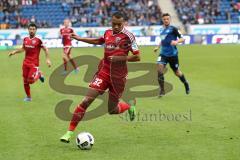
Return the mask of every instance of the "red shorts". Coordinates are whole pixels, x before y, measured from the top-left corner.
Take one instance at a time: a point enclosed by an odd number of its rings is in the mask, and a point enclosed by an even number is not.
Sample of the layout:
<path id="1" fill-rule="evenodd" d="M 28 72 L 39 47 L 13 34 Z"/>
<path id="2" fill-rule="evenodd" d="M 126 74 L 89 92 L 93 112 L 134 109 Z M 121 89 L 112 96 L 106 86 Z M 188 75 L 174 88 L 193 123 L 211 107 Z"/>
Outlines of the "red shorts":
<path id="1" fill-rule="evenodd" d="M 118 101 L 121 97 L 125 87 L 126 82 L 126 78 L 110 78 L 110 76 L 103 75 L 102 73 L 97 73 L 94 77 L 91 83 L 90 83 L 89 87 L 99 91 L 102 95 L 105 91 L 105 90 L 109 89 L 109 98 L 111 98 L 113 100 Z"/>
<path id="2" fill-rule="evenodd" d="M 63 50 L 64 52 L 64 54 L 69 55 L 71 54 L 71 48 L 73 47 L 69 46 L 64 46 Z"/>
<path id="3" fill-rule="evenodd" d="M 23 64 L 22 68 L 23 74 L 22 74 L 24 81 L 24 83 L 28 83 L 31 84 L 35 82 L 39 79 L 40 75 L 40 71 L 38 66 L 36 66 L 33 64 Z"/>

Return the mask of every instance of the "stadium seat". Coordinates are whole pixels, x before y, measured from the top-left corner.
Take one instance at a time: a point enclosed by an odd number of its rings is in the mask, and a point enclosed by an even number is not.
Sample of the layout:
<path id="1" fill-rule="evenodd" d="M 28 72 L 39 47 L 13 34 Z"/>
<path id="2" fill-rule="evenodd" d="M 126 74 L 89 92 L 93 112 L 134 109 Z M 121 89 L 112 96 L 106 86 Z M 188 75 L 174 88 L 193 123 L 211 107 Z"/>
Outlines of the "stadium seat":
<path id="1" fill-rule="evenodd" d="M 234 0 L 228 1 L 230 0 L 225 0 L 213 1 L 213 3 L 205 3 L 208 2 L 203 0 L 195 1 L 193 2 L 198 6 L 197 9 L 193 8 L 190 12 L 189 10 L 193 4 L 189 3 L 189 1 L 184 1 L 172 0 L 175 5 L 177 11 L 180 19 L 182 20 L 183 15 L 189 15 L 189 14 L 189 11 L 193 17 L 197 17 L 198 14 L 204 14 L 201 16 L 208 18 L 213 19 L 216 24 L 226 24 L 230 22 L 233 23 L 239 23 L 239 21 L 240 11 L 236 12 L 232 11 L 234 10 L 234 7 L 232 5 L 232 3 L 237 3 L 238 1 L 239 0 Z M 189 19 L 183 19 L 184 23 L 196 24 L 199 21 L 193 21 L 190 16 L 189 17 Z M 212 13 L 213 12 L 214 12 L 217 11 L 213 16 Z M 230 20 L 228 20 L 229 16 L 227 15 L 230 15 Z M 211 8 L 215 8 L 211 10 L 208 9 Z M 217 15 L 219 16 L 214 16 Z M 217 5 L 217 9 L 216 7 Z M 220 12 L 220 16 L 219 14 Z"/>

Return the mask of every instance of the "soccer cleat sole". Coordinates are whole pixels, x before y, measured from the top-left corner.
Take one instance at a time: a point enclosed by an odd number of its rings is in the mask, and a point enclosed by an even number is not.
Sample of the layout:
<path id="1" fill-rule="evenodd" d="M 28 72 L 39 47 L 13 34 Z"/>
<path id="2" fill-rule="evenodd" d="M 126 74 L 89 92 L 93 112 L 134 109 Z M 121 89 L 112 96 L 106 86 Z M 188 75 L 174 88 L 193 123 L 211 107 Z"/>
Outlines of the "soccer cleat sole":
<path id="1" fill-rule="evenodd" d="M 70 143 L 70 140 L 62 139 L 60 139 L 61 142 L 66 143 Z"/>
<path id="2" fill-rule="evenodd" d="M 43 84 L 45 81 L 46 80 L 42 77 L 40 77 L 39 79 Z"/>

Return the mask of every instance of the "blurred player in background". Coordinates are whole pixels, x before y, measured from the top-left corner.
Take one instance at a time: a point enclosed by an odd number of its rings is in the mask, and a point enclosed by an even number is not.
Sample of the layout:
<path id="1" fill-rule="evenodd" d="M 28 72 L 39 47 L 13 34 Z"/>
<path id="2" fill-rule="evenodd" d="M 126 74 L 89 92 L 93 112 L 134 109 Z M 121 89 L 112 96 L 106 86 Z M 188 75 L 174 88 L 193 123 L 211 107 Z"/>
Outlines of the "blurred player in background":
<path id="1" fill-rule="evenodd" d="M 75 61 L 72 59 L 71 54 L 72 43 L 71 40 L 71 34 L 75 32 L 74 31 L 70 26 L 70 21 L 69 19 L 65 19 L 64 22 L 63 28 L 60 29 L 60 33 L 62 38 L 63 48 L 64 46 L 63 50 L 63 54 L 62 56 L 64 64 L 64 68 L 63 75 L 67 74 L 67 64 L 69 60 L 72 65 L 74 69 L 74 72 L 77 73 L 79 72 L 79 68 L 76 65 Z"/>
<path id="2" fill-rule="evenodd" d="M 185 40 L 180 33 L 177 28 L 171 25 L 170 24 L 171 19 L 170 14 L 167 13 L 162 15 L 163 27 L 161 31 L 160 30 L 161 42 L 159 46 L 154 49 L 154 53 L 155 51 L 156 53 L 161 46 L 160 54 L 157 61 L 158 77 L 158 81 L 160 86 L 160 90 L 159 97 L 163 96 L 165 95 L 164 82 L 164 70 L 167 64 L 169 63 L 171 68 L 174 72 L 177 77 L 179 77 L 179 78 L 184 85 L 185 87 L 186 94 L 190 94 L 190 89 L 189 84 L 184 75 L 180 70 L 179 68 L 178 51 L 177 47 L 176 47 L 179 43 L 183 43 Z"/>
<path id="3" fill-rule="evenodd" d="M 82 38 L 74 34 L 71 36 L 76 40 L 96 45 L 100 45 L 104 44 L 104 57 L 101 61 L 99 65 L 98 70 L 89 86 L 90 87 L 85 98 L 83 100 L 76 108 L 69 126 L 67 133 L 60 138 L 61 142 L 66 142 L 68 143 L 74 131 L 78 124 L 84 116 L 86 110 L 90 105 L 98 96 L 98 95 L 103 94 L 105 90 L 109 89 L 108 110 L 109 114 L 120 114 L 128 110 L 129 115 L 131 121 L 134 120 L 136 112 L 135 109 L 135 100 L 132 100 L 128 103 L 123 102 L 119 102 L 119 98 L 120 99 L 124 90 L 126 80 L 127 72 L 127 62 L 133 62 L 140 61 L 140 53 L 137 45 L 135 39 L 134 35 L 124 28 L 124 17 L 122 13 L 117 12 L 112 15 L 112 29 L 106 30 L 104 36 L 100 38 Z M 129 51 L 134 55 L 128 55 Z"/>
<path id="4" fill-rule="evenodd" d="M 26 99 L 25 97 L 24 101 L 32 101 L 30 89 L 30 84 L 32 84 L 38 80 L 39 78 L 41 82 L 44 82 L 44 78 L 39 68 L 39 57 L 41 49 L 41 47 L 44 51 L 46 56 L 46 62 L 49 68 L 51 66 L 51 62 L 49 58 L 49 54 L 48 50 L 43 44 L 42 40 L 37 37 L 36 36 L 37 27 L 36 24 L 32 23 L 28 25 L 29 37 L 25 37 L 23 40 L 23 43 L 22 48 L 21 48 L 9 53 L 9 55 L 10 57 L 18 53 L 25 51 L 25 58 L 23 62 L 22 69 L 23 73 L 24 87 L 26 95 Z"/>

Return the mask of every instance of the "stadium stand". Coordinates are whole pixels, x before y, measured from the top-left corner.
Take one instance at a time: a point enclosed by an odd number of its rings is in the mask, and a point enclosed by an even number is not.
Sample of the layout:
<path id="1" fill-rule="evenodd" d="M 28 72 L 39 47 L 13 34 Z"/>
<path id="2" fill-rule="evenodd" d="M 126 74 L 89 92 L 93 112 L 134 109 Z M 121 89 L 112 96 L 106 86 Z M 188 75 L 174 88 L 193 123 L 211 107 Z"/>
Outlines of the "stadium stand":
<path id="1" fill-rule="evenodd" d="M 25 28 L 29 22 L 36 22 L 40 28 L 45 28 L 58 27 L 66 17 L 70 19 L 74 27 L 87 27 L 110 26 L 111 13 L 117 10 L 123 12 L 128 20 L 128 25 L 131 26 L 154 25 L 161 25 L 161 10 L 158 4 L 157 0 L 80 0 L 0 0 L 0 29 L 13 28 Z M 172 0 L 179 18 L 184 25 L 189 24 L 226 24 L 231 23 L 233 24 L 240 23 L 240 4 L 239 0 L 184 0 L 180 1 L 176 0 Z"/>
<path id="2" fill-rule="evenodd" d="M 111 13 L 118 10 L 123 12 L 128 20 L 128 25 L 134 26 L 139 25 L 157 25 L 161 24 L 161 11 L 158 5 L 157 0 L 117 0 L 119 1 L 111 0 L 58 0 L 60 1 L 52 0 L 40 0 L 36 1 L 30 0 L 22 0 L 20 4 L 17 0 L 2 0 L 0 4 L 0 23 L 6 25 L 11 28 L 19 28 L 26 27 L 27 22 L 36 22 L 41 28 L 48 27 L 58 27 L 66 17 L 70 18 L 74 27 L 79 27 L 83 26 L 85 27 L 106 26 L 110 26 Z"/>
<path id="3" fill-rule="evenodd" d="M 231 23 L 233 24 L 240 23 L 240 4 L 239 0 L 187 0 L 180 0 L 182 1 L 176 0 L 172 0 L 172 1 L 175 5 L 175 9 L 176 9 L 179 16 L 179 17 L 183 23 L 184 24 L 226 24 Z"/>
<path id="4" fill-rule="evenodd" d="M 76 0 L 75 4 L 73 4 L 71 8 L 72 8 L 71 14 L 72 18 L 77 20 L 77 22 L 72 24 L 79 26 L 108 26 L 110 25 L 111 13 L 117 11 L 117 10 L 123 12 L 128 20 L 128 25 L 132 26 L 141 25 L 156 25 L 161 23 L 161 12 L 156 0 L 121 0 L 117 1 L 113 0 L 101 0 L 97 1 L 93 0 Z"/>

